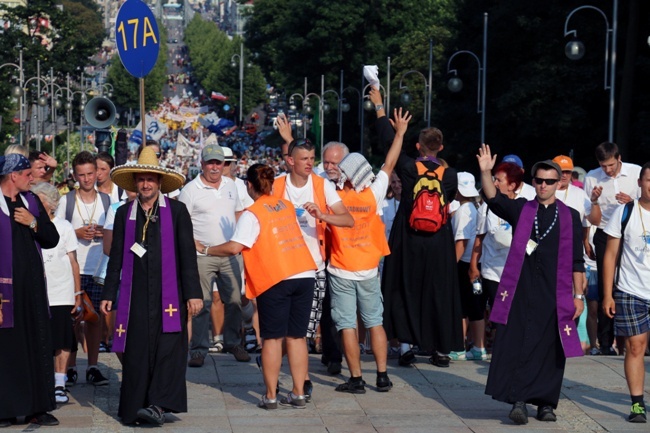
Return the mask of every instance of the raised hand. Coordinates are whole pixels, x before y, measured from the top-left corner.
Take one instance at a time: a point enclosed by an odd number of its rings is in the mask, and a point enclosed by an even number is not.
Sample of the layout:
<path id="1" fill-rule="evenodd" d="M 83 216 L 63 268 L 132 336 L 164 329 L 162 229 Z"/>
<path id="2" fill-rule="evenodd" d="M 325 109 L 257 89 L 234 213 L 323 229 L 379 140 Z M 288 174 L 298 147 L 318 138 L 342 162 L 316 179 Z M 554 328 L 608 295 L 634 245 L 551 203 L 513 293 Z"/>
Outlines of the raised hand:
<path id="1" fill-rule="evenodd" d="M 490 171 L 494 168 L 496 160 L 497 155 L 492 155 L 490 149 L 489 145 L 485 144 L 482 144 L 478 151 L 477 158 L 481 172 Z"/>
<path id="2" fill-rule="evenodd" d="M 408 123 L 409 123 L 412 117 L 408 111 L 403 111 L 402 107 L 394 109 L 393 119 L 389 120 L 396 132 L 396 134 L 404 135 L 408 127 Z"/>

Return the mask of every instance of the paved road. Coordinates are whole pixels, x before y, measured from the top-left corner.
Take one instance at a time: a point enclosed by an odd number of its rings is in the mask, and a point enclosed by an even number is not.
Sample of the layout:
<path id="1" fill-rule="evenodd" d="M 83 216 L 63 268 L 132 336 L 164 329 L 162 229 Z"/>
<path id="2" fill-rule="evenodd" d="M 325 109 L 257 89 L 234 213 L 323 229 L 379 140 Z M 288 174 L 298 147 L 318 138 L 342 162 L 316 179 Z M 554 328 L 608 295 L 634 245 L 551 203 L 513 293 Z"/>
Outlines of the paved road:
<path id="1" fill-rule="evenodd" d="M 313 399 L 304 410 L 283 408 L 273 411 L 265 411 L 256 407 L 263 385 L 262 377 L 254 362 L 238 364 L 231 355 L 215 354 L 208 357 L 203 368 L 187 370 L 189 413 L 167 416 L 168 422 L 158 431 L 266 433 L 270 432 L 333 433 L 399 432 L 456 433 L 464 432 L 493 433 L 507 431 L 530 432 L 618 432 L 649 431 L 648 424 L 629 424 L 626 419 L 630 404 L 624 378 L 622 357 L 587 357 L 569 360 L 556 423 L 543 423 L 531 418 L 527 426 L 514 426 L 507 417 L 510 406 L 494 401 L 483 393 L 489 362 L 456 362 L 446 370 L 429 365 L 424 357 L 412 368 L 397 367 L 395 360 L 389 360 L 389 373 L 395 386 L 389 393 L 377 393 L 371 385 L 365 395 L 340 394 L 334 391 L 334 386 L 343 380 L 342 376 L 329 376 L 316 355 L 310 355 L 310 368 L 315 386 Z M 71 401 L 54 412 L 61 422 L 60 426 L 43 428 L 46 432 L 96 432 L 135 431 L 133 427 L 122 426 L 117 417 L 121 368 L 114 354 L 100 354 L 100 367 L 111 380 L 108 386 L 95 388 L 85 383 L 80 373 L 80 383 L 71 388 Z M 370 355 L 363 355 L 363 370 L 367 381 L 374 386 L 374 364 Z M 283 394 L 291 382 L 286 361 L 281 376 Z M 34 431 L 38 426 L 22 424 L 10 427 L 4 431 Z M 80 371 L 85 371 L 85 359 L 80 359 Z"/>

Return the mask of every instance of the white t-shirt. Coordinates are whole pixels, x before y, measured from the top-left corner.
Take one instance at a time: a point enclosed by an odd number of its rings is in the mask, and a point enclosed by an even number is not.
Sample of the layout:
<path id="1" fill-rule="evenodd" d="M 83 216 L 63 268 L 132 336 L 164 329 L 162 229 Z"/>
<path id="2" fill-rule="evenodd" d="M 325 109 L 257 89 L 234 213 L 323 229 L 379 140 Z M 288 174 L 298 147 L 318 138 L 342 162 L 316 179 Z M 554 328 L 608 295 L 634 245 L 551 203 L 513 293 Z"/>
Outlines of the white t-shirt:
<path id="1" fill-rule="evenodd" d="M 460 205 L 460 206 L 452 216 L 452 229 L 454 233 L 454 241 L 464 240 L 468 240 L 466 247 L 460 260 L 466 263 L 469 263 L 471 259 L 471 255 L 477 231 L 478 216 L 478 212 L 475 205 L 471 202 L 467 202 Z"/>
<path id="2" fill-rule="evenodd" d="M 245 210 L 240 217 L 236 226 L 235 232 L 231 240 L 241 244 L 248 248 L 252 248 L 259 236 L 261 227 L 257 218 L 252 212 Z M 315 270 L 311 270 L 297 274 L 284 279 L 315 278 Z"/>
<path id="3" fill-rule="evenodd" d="M 493 212 L 489 211 L 487 206 L 484 202 L 478 210 L 477 231 L 477 235 L 485 234 L 483 241 L 481 260 L 481 276 L 486 279 L 493 281 L 500 282 L 500 280 L 507 257 L 509 251 L 512 238 L 512 226 L 506 221 L 496 216 Z"/>
<path id="4" fill-rule="evenodd" d="M 591 213 L 591 202 L 584 190 L 570 184 L 565 190 L 561 190 L 557 189 L 555 194 L 557 198 L 569 207 L 575 209 L 580 215 L 580 219 L 582 222 L 583 227 L 589 227 L 590 224 L 585 217 Z"/>
<path id="5" fill-rule="evenodd" d="M 77 229 L 91 222 L 102 227 L 105 223 L 106 212 L 99 194 L 96 194 L 94 203 L 84 203 L 77 192 L 75 195 L 76 201 L 71 222 L 73 229 Z M 103 254 L 103 243 L 101 237 L 90 241 L 78 238 L 77 260 L 80 267 L 80 274 L 85 275 L 93 275 L 99 266 L 101 262 Z M 67 196 L 62 196 L 56 211 L 56 216 L 62 219 L 66 217 Z"/>
<path id="6" fill-rule="evenodd" d="M 371 185 L 369 186 L 375 198 L 377 210 L 376 213 L 381 216 L 383 207 L 382 205 L 386 196 L 389 183 L 389 176 L 383 171 L 379 171 Z M 350 271 L 337 268 L 330 263 L 327 268 L 329 273 L 340 278 L 357 281 L 362 281 L 374 278 L 378 275 L 378 267 L 367 270 L 355 271 Z"/>
<path id="7" fill-rule="evenodd" d="M 194 238 L 205 245 L 219 245 L 229 241 L 234 233 L 236 224 L 235 213 L 243 210 L 236 187 L 235 182 L 223 175 L 218 190 L 203 183 L 201 176 L 198 176 L 183 188 L 178 200 L 185 204 L 191 217 L 193 225 Z"/>
<path id="8" fill-rule="evenodd" d="M 293 185 L 290 174 L 286 179 L 286 185 L 285 192 L 283 197 L 289 201 L 297 208 L 298 220 L 303 236 L 314 261 L 317 266 L 319 271 L 325 269 L 325 263 L 321 255 L 317 234 L 316 225 L 316 220 L 305 210 L 301 207 L 308 202 L 314 202 L 314 188 L 311 176 L 309 176 L 305 185 L 299 188 Z M 332 182 L 324 181 L 324 189 L 326 204 L 330 208 L 341 200 Z M 320 211 L 325 212 L 325 208 Z"/>
<path id="9" fill-rule="evenodd" d="M 650 300 L 650 287 L 648 283 L 650 279 L 650 212 L 640 207 L 636 199 L 625 232 L 617 289 L 645 300 Z M 622 217 L 625 206 L 621 204 L 614 212 L 604 230 L 607 234 L 615 238 L 621 238 Z"/>
<path id="10" fill-rule="evenodd" d="M 623 192 L 635 199 L 640 197 L 640 189 L 638 185 L 638 180 L 641 167 L 635 164 L 623 163 L 621 169 L 618 175 L 614 177 L 608 177 L 600 167 L 590 171 L 586 175 L 584 181 L 584 190 L 588 197 L 591 197 L 592 190 L 596 186 L 602 186 L 603 189 L 598 201 L 600 206 L 602 216 L 599 228 L 604 229 L 615 210 L 620 206 L 615 197 L 619 192 Z"/>
<path id="11" fill-rule="evenodd" d="M 124 201 L 118 201 L 120 202 L 113 203 L 111 204 L 107 213 L 104 225 L 104 229 L 113 231 L 115 217 L 117 209 L 123 204 L 126 202 Z"/>
<path id="12" fill-rule="evenodd" d="M 78 246 L 78 242 L 72 225 L 64 219 L 57 217 L 52 220 L 60 237 L 59 241 L 55 247 L 50 249 L 42 249 L 43 260 L 46 277 L 48 297 L 50 306 L 56 306 L 75 305 L 75 300 L 74 294 L 75 288 L 72 267 L 68 253 L 76 251 Z"/>
<path id="13" fill-rule="evenodd" d="M 535 199 L 536 195 L 536 192 L 534 187 L 533 186 L 523 182 L 520 186 L 519 190 L 516 191 L 516 197 L 514 198 L 526 198 L 527 200 L 531 200 Z"/>
<path id="14" fill-rule="evenodd" d="M 235 178 L 235 185 L 236 185 L 240 201 L 243 209 L 247 208 L 254 203 L 253 199 L 249 196 L 245 182 L 239 178 Z"/>

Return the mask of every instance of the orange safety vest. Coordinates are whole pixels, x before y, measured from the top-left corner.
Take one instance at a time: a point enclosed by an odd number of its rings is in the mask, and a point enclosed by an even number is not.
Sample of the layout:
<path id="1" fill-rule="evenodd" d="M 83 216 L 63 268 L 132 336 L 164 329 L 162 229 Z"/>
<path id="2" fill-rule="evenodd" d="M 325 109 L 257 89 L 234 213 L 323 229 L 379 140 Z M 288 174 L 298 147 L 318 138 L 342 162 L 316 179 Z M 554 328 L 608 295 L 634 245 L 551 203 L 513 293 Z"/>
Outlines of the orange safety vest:
<path id="1" fill-rule="evenodd" d="M 385 226 L 377 212 L 377 206 L 375 196 L 370 188 L 367 188 L 359 194 L 352 189 L 347 191 L 341 190 L 336 190 L 347 209 L 353 217 L 355 221 L 353 228 L 331 227 L 332 241 L 330 264 L 337 268 L 349 271 L 361 271 L 376 268 L 379 264 L 381 258 L 391 253 L 385 235 Z"/>
<path id="2" fill-rule="evenodd" d="M 321 210 L 321 212 L 327 213 L 328 209 L 325 195 L 324 186 L 325 179 L 312 173 L 311 175 L 313 187 L 313 192 L 314 202 Z M 321 220 L 317 220 L 316 225 L 317 237 L 323 261 L 327 261 L 326 238 L 326 232 L 327 224 Z M 278 177 L 274 180 L 272 196 L 283 198 L 286 188 L 287 176 Z"/>
<path id="3" fill-rule="evenodd" d="M 246 297 L 252 299 L 258 296 L 276 284 L 288 277 L 311 270 L 316 270 L 316 266 L 304 239 L 296 218 L 295 208 L 288 200 L 266 195 L 259 198 L 246 209 L 255 215 L 260 225 L 260 233 L 254 245 L 250 248 L 245 248 L 242 253 L 245 265 L 246 283 Z"/>

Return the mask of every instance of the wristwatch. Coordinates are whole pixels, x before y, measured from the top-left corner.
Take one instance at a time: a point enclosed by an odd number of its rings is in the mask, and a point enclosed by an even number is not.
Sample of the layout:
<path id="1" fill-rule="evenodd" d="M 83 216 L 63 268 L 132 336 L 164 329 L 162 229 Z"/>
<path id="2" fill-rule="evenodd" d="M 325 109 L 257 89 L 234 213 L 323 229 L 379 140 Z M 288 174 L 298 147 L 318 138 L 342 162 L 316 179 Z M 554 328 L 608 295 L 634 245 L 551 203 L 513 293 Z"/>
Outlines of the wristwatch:
<path id="1" fill-rule="evenodd" d="M 575 299 L 579 299 L 583 301 L 585 300 L 585 295 L 583 294 L 574 294 L 573 297 Z"/>
<path id="2" fill-rule="evenodd" d="M 379 104 L 375 106 L 375 111 L 379 111 L 384 109 L 384 105 L 380 104 Z"/>
<path id="3" fill-rule="evenodd" d="M 29 225 L 29 228 L 33 230 L 37 227 L 37 220 L 35 217 Z"/>

